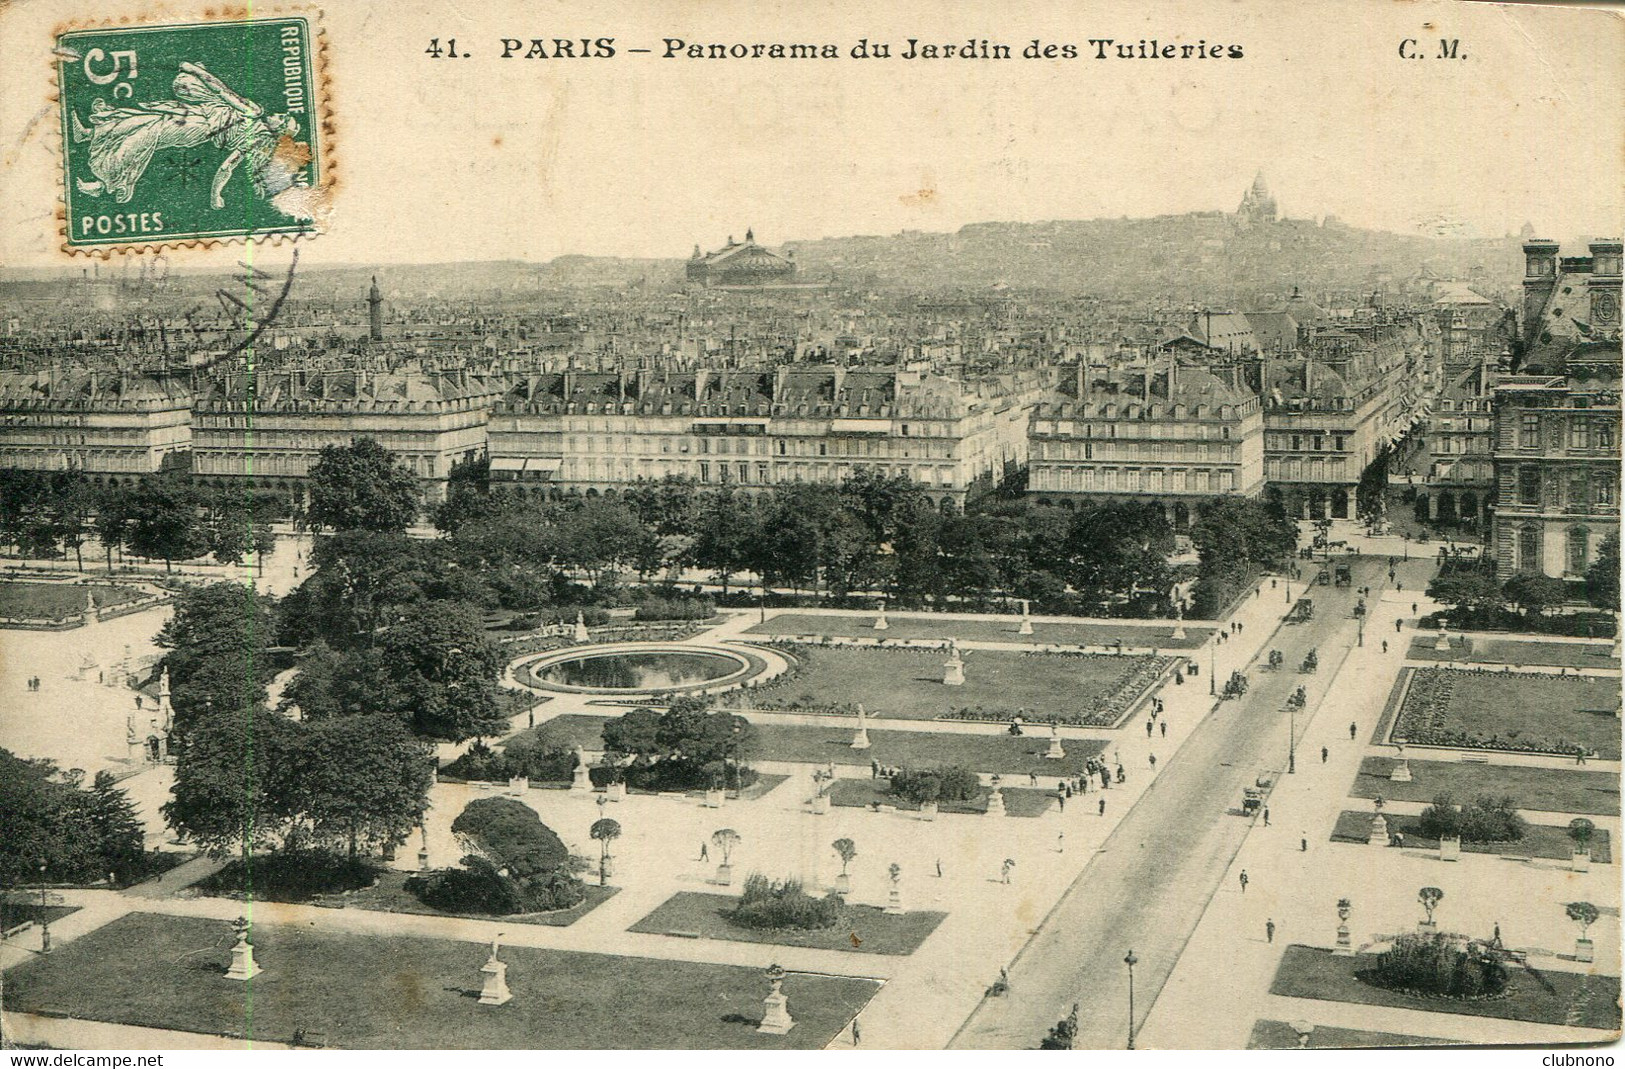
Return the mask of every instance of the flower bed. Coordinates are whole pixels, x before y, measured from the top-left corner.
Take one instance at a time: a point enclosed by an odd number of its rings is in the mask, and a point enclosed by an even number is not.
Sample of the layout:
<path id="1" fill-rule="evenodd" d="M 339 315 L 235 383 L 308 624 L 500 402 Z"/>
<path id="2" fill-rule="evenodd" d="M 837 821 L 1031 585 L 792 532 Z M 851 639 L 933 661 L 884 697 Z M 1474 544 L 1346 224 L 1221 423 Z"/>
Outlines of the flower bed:
<path id="1" fill-rule="evenodd" d="M 1418 745 L 1571 756 L 1581 751 L 1615 761 L 1621 756 L 1618 722 L 1614 715 L 1620 701 L 1620 682 L 1617 678 L 1436 668 L 1415 669 L 1390 738 Z"/>

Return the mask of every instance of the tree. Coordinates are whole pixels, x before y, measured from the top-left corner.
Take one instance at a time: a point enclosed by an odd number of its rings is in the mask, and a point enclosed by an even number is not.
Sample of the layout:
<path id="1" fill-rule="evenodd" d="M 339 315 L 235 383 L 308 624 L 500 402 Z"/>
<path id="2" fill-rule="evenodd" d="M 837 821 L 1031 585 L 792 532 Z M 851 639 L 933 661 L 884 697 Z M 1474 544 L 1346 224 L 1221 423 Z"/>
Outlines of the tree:
<path id="1" fill-rule="evenodd" d="M 358 530 L 400 534 L 417 518 L 420 495 L 417 478 L 394 458 L 393 454 L 371 438 L 357 437 L 347 446 L 327 445 L 309 471 L 310 502 L 305 520 L 313 529 L 341 531 Z"/>
<path id="2" fill-rule="evenodd" d="M 731 576 L 746 567 L 759 530 L 752 506 L 748 500 L 724 486 L 706 495 L 701 506 L 695 530 L 695 539 L 690 555 L 695 565 L 709 571 L 722 586 L 722 592 L 726 596 Z"/>
<path id="3" fill-rule="evenodd" d="M 134 520 L 133 509 L 129 491 L 124 487 L 110 486 L 103 489 L 96 495 L 94 516 L 91 521 L 91 528 L 97 541 L 102 545 L 105 554 L 107 570 L 111 573 L 113 565 L 112 557 L 115 547 L 121 550 L 128 540 Z"/>
<path id="4" fill-rule="evenodd" d="M 1487 612 L 1502 608 L 1505 600 L 1493 574 L 1477 569 L 1454 569 L 1447 572 L 1442 572 L 1430 582 L 1427 593 L 1429 597 L 1451 606 L 1467 620 Z"/>
<path id="5" fill-rule="evenodd" d="M 601 843 L 600 870 L 600 886 L 607 884 L 607 867 L 610 843 L 619 838 L 623 832 L 621 826 L 615 819 L 603 818 L 593 823 L 590 829 L 590 837 Z"/>
<path id="6" fill-rule="evenodd" d="M 497 682 L 504 660 L 502 650 L 486 637 L 479 614 L 463 602 L 425 601 L 407 607 L 396 622 L 383 631 L 378 641 L 377 671 L 372 675 L 374 709 L 407 717 L 417 735 L 457 742 L 475 736 L 500 734 L 506 723 Z"/>
<path id="7" fill-rule="evenodd" d="M 227 708 L 199 718 L 188 734 L 186 747 L 179 753 L 171 798 L 161 810 L 171 828 L 216 856 L 278 843 L 288 827 L 290 753 L 297 724 L 255 705 L 245 709 Z"/>
<path id="8" fill-rule="evenodd" d="M 1595 824 L 1587 818 L 1576 818 L 1568 824 L 1567 833 L 1573 843 L 1576 852 L 1588 852 L 1596 830 Z"/>
<path id="9" fill-rule="evenodd" d="M 1533 574 L 1520 574 L 1508 579 L 1503 587 L 1503 594 L 1507 600 L 1519 606 L 1525 615 L 1543 616 L 1551 608 L 1561 605 L 1567 597 L 1566 587 L 1562 580 L 1549 576 Z"/>
<path id="10" fill-rule="evenodd" d="M 193 559 L 209 552 L 208 536 L 200 520 L 198 495 L 177 475 L 161 474 L 143 479 L 128 495 L 129 521 L 125 534 L 125 546 L 137 556 L 164 560 L 167 572 L 172 570 L 173 561 Z"/>
<path id="11" fill-rule="evenodd" d="M 117 876 L 136 874 L 145 858 L 143 826 L 133 803 L 126 792 L 118 787 L 111 774 L 104 770 L 98 772 L 93 781 L 90 817 L 97 839 L 97 851 L 105 863 L 107 871 Z"/>
<path id="12" fill-rule="evenodd" d="M 1606 536 L 1598 545 L 1595 559 L 1587 569 L 1585 576 L 1587 596 L 1593 605 L 1609 611 L 1618 612 L 1621 606 L 1620 591 L 1620 534 L 1616 531 Z"/>
<path id="13" fill-rule="evenodd" d="M 741 837 L 738 832 L 730 828 L 723 828 L 714 832 L 711 838 L 712 843 L 721 853 L 723 866 L 731 865 L 731 854 L 741 841 Z"/>
<path id="14" fill-rule="evenodd" d="M 834 841 L 832 847 L 840 859 L 842 864 L 841 876 L 847 876 L 850 863 L 857 857 L 857 851 L 854 841 L 849 838 L 842 838 Z"/>
<path id="15" fill-rule="evenodd" d="M 397 717 L 385 713 L 323 720 L 303 724 L 289 736 L 287 795 L 277 799 L 291 821 L 295 822 L 299 841 L 324 846 L 342 842 L 353 861 L 362 845 L 387 851 L 399 845 L 422 821 L 433 776 L 434 752 Z"/>
<path id="16" fill-rule="evenodd" d="M 100 799 L 96 793 L 79 788 L 76 777 L 63 772 L 48 760 L 22 759 L 0 748 L 0 840 L 0 887 L 13 887 L 42 878 L 41 865 L 48 879 L 76 882 L 95 880 L 119 869 L 128 841 L 117 828 L 98 822 Z M 137 828 L 135 847 L 140 850 L 140 834 Z"/>
<path id="17" fill-rule="evenodd" d="M 1436 887 L 1424 887 L 1419 890 L 1418 899 L 1426 914 L 1428 925 L 1432 925 L 1434 912 L 1444 896 L 1444 892 Z"/>
<path id="18" fill-rule="evenodd" d="M 1570 902 L 1564 907 L 1567 917 L 1581 926 L 1581 940 L 1587 939 L 1589 927 L 1599 919 L 1600 915 L 1599 909 L 1591 903 L 1584 901 Z"/>
<path id="19" fill-rule="evenodd" d="M 274 601 L 235 583 L 217 583 L 186 590 L 178 597 L 173 615 L 158 633 L 157 644 L 171 651 L 162 660 L 170 673 L 177 734 L 184 737 L 192 723 L 212 708 L 223 713 L 259 704 L 265 700 L 267 683 L 275 673 L 268 650 L 272 643 Z"/>
<path id="20" fill-rule="evenodd" d="M 724 785 L 730 787 L 743 786 L 747 762 L 754 748 L 757 730 L 747 719 L 734 714 L 711 710 L 706 696 L 685 696 L 673 700 L 667 710 L 635 709 L 605 724 L 601 732 L 606 753 L 632 758 L 627 768 L 627 781 L 636 785 L 666 788 Z"/>

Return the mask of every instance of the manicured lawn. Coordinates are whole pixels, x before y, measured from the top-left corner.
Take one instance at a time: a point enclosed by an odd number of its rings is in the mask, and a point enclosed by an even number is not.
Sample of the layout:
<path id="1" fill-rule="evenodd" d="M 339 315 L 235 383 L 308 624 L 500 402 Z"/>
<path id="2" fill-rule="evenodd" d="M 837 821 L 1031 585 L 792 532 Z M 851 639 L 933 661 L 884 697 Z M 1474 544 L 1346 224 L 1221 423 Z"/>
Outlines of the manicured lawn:
<path id="1" fill-rule="evenodd" d="M 1614 816 L 1620 813 L 1619 778 L 1615 774 L 1575 768 L 1551 769 L 1535 767 L 1409 760 L 1414 780 L 1404 784 L 1387 779 L 1394 760 L 1383 757 L 1366 757 L 1349 794 L 1354 797 L 1430 802 L 1440 793 L 1450 793 L 1461 803 L 1481 794 L 1510 796 L 1516 809 Z"/>
<path id="2" fill-rule="evenodd" d="M 1505 843 L 1462 843 L 1463 852 L 1499 855 L 1505 854 L 1568 861 L 1572 855 L 1572 844 L 1565 827 L 1529 824 L 1523 839 Z M 1342 811 L 1331 836 L 1333 841 L 1366 843 L 1372 817 L 1371 811 Z M 1420 834 L 1420 818 L 1391 813 L 1384 814 L 1389 830 L 1405 835 L 1405 845 L 1410 848 L 1437 849 L 1438 841 Z M 1591 858 L 1597 864 L 1611 864 L 1611 839 L 1607 829 L 1597 828 L 1591 842 Z"/>
<path id="3" fill-rule="evenodd" d="M 1125 621 L 1121 624 L 1034 622 L 1032 635 L 1019 635 L 1019 615 L 1013 614 L 1009 619 L 995 621 L 948 618 L 917 618 L 888 615 L 888 629 L 874 631 L 875 613 L 847 615 L 783 613 L 748 629 L 751 634 L 915 639 L 975 641 L 1091 646 L 1112 645 L 1120 639 L 1125 646 L 1140 648 L 1193 649 L 1205 642 L 1214 628 L 1186 626 L 1184 639 L 1173 639 L 1174 623 Z"/>
<path id="4" fill-rule="evenodd" d="M 849 709 L 860 703 L 873 715 L 915 719 L 962 718 L 1005 720 L 1018 714 L 1029 720 L 1050 720 L 1093 726 L 1111 726 L 1122 720 L 1134 698 L 1158 676 L 1171 659 L 1124 655 L 1052 655 L 991 650 L 963 650 L 965 683 L 960 686 L 943 685 L 943 651 L 800 646 L 794 651 L 800 663 L 792 673 L 731 698 L 765 709 L 808 710 Z"/>
<path id="5" fill-rule="evenodd" d="M 52 923 L 79 910 L 80 906 L 54 905 L 47 905 L 43 907 L 37 902 L 0 901 L 0 933 L 7 932 L 26 923 L 43 921 Z"/>
<path id="6" fill-rule="evenodd" d="M 747 760 L 867 766 L 874 761 L 886 766 L 913 767 L 963 765 L 979 772 L 1024 776 L 1033 771 L 1043 779 L 1077 775 L 1084 761 L 1105 749 L 1105 740 L 1063 739 L 1066 758 L 1051 760 L 1041 757 L 1048 747 L 1048 735 L 1040 730 L 1024 736 L 955 734 L 923 731 L 869 730 L 871 748 L 861 751 L 850 748 L 856 722 L 832 717 L 828 727 L 756 723 L 757 741 Z M 605 717 L 568 713 L 521 733 L 518 737 L 541 736 L 548 745 L 579 745 L 595 749 L 601 747 L 601 732 Z"/>
<path id="7" fill-rule="evenodd" d="M 1580 745 L 1602 759 L 1619 760 L 1621 753 L 1621 728 L 1616 713 L 1620 703 L 1620 678 L 1422 668 L 1410 670 L 1411 681 L 1392 734 L 1419 744 L 1572 755 Z"/>
<path id="8" fill-rule="evenodd" d="M 1611 643 L 1570 643 L 1533 640 L 1490 638 L 1473 638 L 1470 649 L 1457 645 L 1461 637 L 1453 637 L 1450 651 L 1434 650 L 1434 637 L 1422 636 L 1414 638 L 1408 655 L 1410 660 L 1448 661 L 1517 666 L 1521 665 L 1581 668 L 1619 668 L 1619 663 L 1613 659 Z"/>
<path id="9" fill-rule="evenodd" d="M 1462 1045 L 1448 1040 L 1410 1035 L 1322 1026 L 1317 1025 L 1309 1035 L 1307 1049 L 1351 1049 L 1381 1047 L 1409 1047 Z M 1299 1047 L 1298 1034 L 1290 1023 L 1261 1019 L 1255 1022 L 1248 1044 L 1248 1049 L 1295 1049 Z"/>
<path id="10" fill-rule="evenodd" d="M 947 916 L 944 912 L 918 911 L 894 915 L 872 906 L 847 906 L 842 922 L 831 929 L 797 929 L 763 930 L 732 925 L 725 917 L 739 902 L 735 896 L 695 892 L 678 892 L 629 928 L 631 932 L 675 935 L 873 954 L 906 955 L 917 949 Z"/>
<path id="11" fill-rule="evenodd" d="M 351 908 L 445 917 L 467 918 L 566 928 L 612 897 L 619 889 L 613 886 L 601 887 L 596 884 L 596 861 L 592 870 L 581 874 L 587 882 L 585 900 L 571 909 L 540 913 L 497 915 L 446 913 L 426 905 L 406 887 L 409 874 L 395 870 L 384 871 L 375 887 L 328 898 L 327 903 L 343 902 L 346 908 Z"/>
<path id="12" fill-rule="evenodd" d="M 139 913 L 126 916 L 6 973 L 5 1009 L 285 1042 L 301 1031 L 305 1042 L 351 1049 L 819 1049 L 870 1000 L 879 985 L 871 980 L 791 973 L 783 985 L 797 1026 L 785 1037 L 758 1034 L 767 984 L 760 969 L 503 946 L 512 1001 L 499 1008 L 477 1004 L 488 944 L 402 937 L 382 938 L 263 924 L 254 929 L 256 957 L 266 971 L 247 983 L 224 979 L 232 937 L 228 926 L 216 921 Z"/>
<path id="13" fill-rule="evenodd" d="M 128 587 L 99 584 L 48 583 L 21 581 L 0 581 L 0 616 L 58 620 L 78 615 L 85 610 L 87 594 L 92 595 L 98 608 L 106 608 L 142 597 L 142 591 Z"/>
<path id="14" fill-rule="evenodd" d="M 1412 996 L 1366 983 L 1356 974 L 1375 967 L 1376 955 L 1337 956 L 1328 950 L 1296 945 L 1287 948 L 1270 990 L 1275 995 L 1389 1007 L 1600 1029 L 1619 1029 L 1621 1020 L 1619 1008 L 1620 978 L 1558 971 L 1540 972 L 1515 966 L 1510 969 L 1508 997 L 1494 1000 L 1472 1001 Z"/>
<path id="15" fill-rule="evenodd" d="M 867 807 L 874 801 L 906 811 L 918 811 L 918 804 L 893 795 L 889 791 L 889 781 L 884 779 L 842 779 L 835 782 L 829 791 L 832 805 L 847 807 Z M 1048 812 L 1056 803 L 1055 792 L 1041 789 L 1005 787 L 1003 792 L 1007 816 L 1036 817 Z M 985 815 L 990 788 L 982 788 L 975 800 L 939 804 L 939 813 Z"/>

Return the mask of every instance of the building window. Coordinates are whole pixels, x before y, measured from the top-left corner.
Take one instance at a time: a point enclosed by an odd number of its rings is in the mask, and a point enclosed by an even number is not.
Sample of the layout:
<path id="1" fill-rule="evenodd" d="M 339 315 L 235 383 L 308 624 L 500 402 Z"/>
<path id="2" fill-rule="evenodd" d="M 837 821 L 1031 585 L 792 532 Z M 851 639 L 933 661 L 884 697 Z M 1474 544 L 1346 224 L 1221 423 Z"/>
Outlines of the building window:
<path id="1" fill-rule="evenodd" d="M 1596 497 L 1596 504 L 1600 507 L 1607 507 L 1615 505 L 1614 488 L 1612 477 L 1604 475 L 1597 480 L 1595 491 Z"/>
<path id="2" fill-rule="evenodd" d="M 1589 481 L 1586 472 L 1576 472 L 1570 475 L 1568 504 L 1574 508 L 1583 508 L 1589 505 Z"/>
<path id="3" fill-rule="evenodd" d="M 1538 506 L 1540 502 L 1541 484 L 1541 474 L 1538 468 L 1528 467 L 1518 469 L 1518 500 L 1520 504 Z"/>
<path id="4" fill-rule="evenodd" d="M 1580 527 L 1574 527 L 1568 532 L 1567 555 L 1567 571 L 1571 574 L 1583 574 L 1586 569 L 1589 538 L 1587 529 Z"/>
<path id="5" fill-rule="evenodd" d="M 1573 449 L 1590 449 L 1591 443 L 1590 424 L 1589 420 L 1573 417 L 1569 421 L 1569 439 L 1568 448 Z"/>
<path id="6" fill-rule="evenodd" d="M 710 466 L 709 462 L 699 462 L 699 481 L 702 483 L 708 483 L 710 480 Z"/>
<path id="7" fill-rule="evenodd" d="M 1540 529 L 1533 524 L 1520 529 L 1518 536 L 1517 567 L 1520 572 L 1531 574 L 1541 573 L 1540 560 Z"/>
<path id="8" fill-rule="evenodd" d="M 1539 437 L 1540 421 L 1537 415 L 1525 415 L 1521 417 L 1520 425 L 1519 448 L 1526 449 L 1535 449 L 1539 447 Z"/>

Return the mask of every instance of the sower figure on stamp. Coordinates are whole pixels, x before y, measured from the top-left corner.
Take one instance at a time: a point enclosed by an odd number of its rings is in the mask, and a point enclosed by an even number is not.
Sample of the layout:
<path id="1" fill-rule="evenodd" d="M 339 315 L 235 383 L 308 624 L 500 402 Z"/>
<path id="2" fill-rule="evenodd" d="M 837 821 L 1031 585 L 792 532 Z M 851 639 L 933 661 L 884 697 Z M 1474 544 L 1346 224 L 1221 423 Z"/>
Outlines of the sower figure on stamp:
<path id="1" fill-rule="evenodd" d="M 262 107 L 242 98 L 200 65 L 183 62 L 171 86 L 177 100 L 153 101 L 116 109 L 99 97 L 91 104 L 88 127 L 76 114 L 70 115 L 74 143 L 89 141 L 89 168 L 95 180 L 75 179 L 78 191 L 89 196 L 109 194 L 119 203 L 128 203 L 154 156 L 161 149 L 197 147 L 209 142 L 228 151 L 211 182 L 211 205 L 216 209 L 225 208 L 223 189 L 245 158 L 256 195 L 267 201 L 304 180 L 290 166 L 271 166 L 280 139 L 298 133 L 299 123 L 289 115 L 268 115 Z"/>

